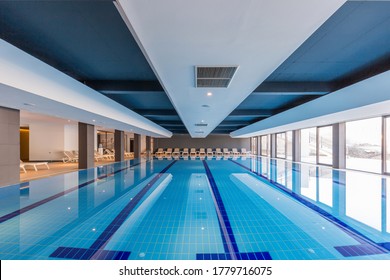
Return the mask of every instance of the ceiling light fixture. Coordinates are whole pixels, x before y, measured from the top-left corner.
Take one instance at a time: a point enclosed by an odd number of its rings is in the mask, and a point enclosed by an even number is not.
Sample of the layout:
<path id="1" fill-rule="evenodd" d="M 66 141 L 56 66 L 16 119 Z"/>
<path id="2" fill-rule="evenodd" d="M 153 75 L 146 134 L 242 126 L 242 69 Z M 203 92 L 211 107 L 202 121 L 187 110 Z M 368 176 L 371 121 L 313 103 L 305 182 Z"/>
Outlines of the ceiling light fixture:
<path id="1" fill-rule="evenodd" d="M 207 92 L 207 96 L 209 96 L 209 97 L 213 95 L 213 93 L 211 92 Z"/>

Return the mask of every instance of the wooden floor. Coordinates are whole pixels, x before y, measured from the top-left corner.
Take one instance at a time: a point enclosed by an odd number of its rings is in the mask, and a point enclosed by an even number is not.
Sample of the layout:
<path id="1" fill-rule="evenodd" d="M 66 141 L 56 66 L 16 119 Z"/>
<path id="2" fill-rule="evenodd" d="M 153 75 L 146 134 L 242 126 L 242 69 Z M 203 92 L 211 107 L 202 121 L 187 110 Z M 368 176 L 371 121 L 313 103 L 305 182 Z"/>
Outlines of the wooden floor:
<path id="1" fill-rule="evenodd" d="M 73 163 L 53 162 L 48 163 L 50 169 L 48 169 L 43 165 L 37 166 L 38 171 L 35 171 L 33 167 L 26 167 L 26 174 L 22 169 L 20 172 L 20 182 L 23 182 L 43 178 L 57 175 L 72 172 L 79 170 L 78 167 L 78 163 Z M 95 163 L 95 167 L 107 164 L 110 164 L 114 162 L 113 160 L 101 160 Z"/>

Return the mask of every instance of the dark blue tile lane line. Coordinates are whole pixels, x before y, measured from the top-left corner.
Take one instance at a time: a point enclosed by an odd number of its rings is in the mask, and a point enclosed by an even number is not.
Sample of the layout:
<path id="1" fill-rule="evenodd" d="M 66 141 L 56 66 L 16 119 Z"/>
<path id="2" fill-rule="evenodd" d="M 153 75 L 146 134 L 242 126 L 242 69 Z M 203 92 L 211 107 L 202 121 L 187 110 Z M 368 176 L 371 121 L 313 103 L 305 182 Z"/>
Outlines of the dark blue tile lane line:
<path id="1" fill-rule="evenodd" d="M 245 169 L 261 178 L 265 180 L 269 183 L 276 187 L 295 200 L 298 201 L 309 208 L 313 210 L 322 217 L 330 222 L 336 226 L 348 235 L 355 239 L 355 240 L 361 244 L 356 245 L 342 246 L 336 246 L 335 249 L 346 256 L 360 256 L 366 255 L 381 254 L 385 254 L 389 253 L 389 248 L 386 244 L 390 243 L 377 243 L 342 221 L 313 203 L 307 200 L 298 194 L 289 189 L 282 185 L 266 177 L 259 173 L 252 170 L 246 166 L 240 163 L 230 159 L 230 161 Z M 354 251 L 354 255 L 351 252 Z M 356 255 L 359 253 L 361 255 Z"/>
<path id="2" fill-rule="evenodd" d="M 134 164 L 118 170 L 114 172 L 103 175 L 91 180 L 61 192 L 44 199 L 27 206 L 15 211 L 0 217 L 0 224 L 20 215 L 40 206 L 53 200 L 61 197 L 70 193 L 74 191 L 79 190 L 93 183 L 111 176 L 115 174 L 134 167 L 141 164 L 145 162 L 140 162 L 135 164 Z"/>
<path id="3" fill-rule="evenodd" d="M 53 252 L 50 257 L 56 258 L 79 259 L 122 259 L 126 259 L 130 256 L 131 252 L 119 251 L 110 251 L 104 250 L 104 248 L 114 234 L 123 224 L 137 205 L 145 195 L 172 165 L 178 161 L 174 160 L 161 171 L 161 172 L 154 176 L 152 180 L 130 201 L 112 221 L 88 249 L 82 248 L 60 247 Z"/>
<path id="4" fill-rule="evenodd" d="M 219 191 L 218 187 L 212 174 L 206 161 L 202 160 L 209 183 L 211 190 L 211 194 L 213 195 L 219 223 L 225 254 L 196 254 L 196 259 L 199 260 L 272 260 L 271 255 L 267 252 L 260 252 L 240 253 L 229 219 L 226 209 Z"/>

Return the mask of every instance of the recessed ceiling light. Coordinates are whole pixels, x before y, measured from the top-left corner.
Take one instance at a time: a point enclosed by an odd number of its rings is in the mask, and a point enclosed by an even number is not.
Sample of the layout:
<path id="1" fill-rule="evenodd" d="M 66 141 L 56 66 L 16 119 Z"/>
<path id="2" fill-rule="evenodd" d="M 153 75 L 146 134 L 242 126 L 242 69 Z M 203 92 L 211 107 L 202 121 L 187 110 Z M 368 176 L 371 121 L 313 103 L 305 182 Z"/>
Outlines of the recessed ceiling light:
<path id="1" fill-rule="evenodd" d="M 201 120 L 202 123 L 204 123 L 204 120 Z"/>
<path id="2" fill-rule="evenodd" d="M 213 95 L 212 92 L 207 92 L 207 96 L 212 96 Z"/>
<path id="3" fill-rule="evenodd" d="M 206 104 L 205 104 L 200 107 L 209 108 L 210 106 Z"/>
<path id="4" fill-rule="evenodd" d="M 95 122 L 97 121 L 93 119 L 92 121 Z"/>

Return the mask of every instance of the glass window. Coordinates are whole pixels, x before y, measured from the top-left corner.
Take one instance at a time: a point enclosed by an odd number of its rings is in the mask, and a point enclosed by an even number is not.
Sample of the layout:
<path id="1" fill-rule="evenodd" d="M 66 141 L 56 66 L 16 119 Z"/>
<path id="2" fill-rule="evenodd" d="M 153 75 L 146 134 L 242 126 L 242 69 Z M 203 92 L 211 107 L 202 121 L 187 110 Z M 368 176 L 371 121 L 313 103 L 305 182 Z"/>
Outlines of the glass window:
<path id="1" fill-rule="evenodd" d="M 385 119 L 386 127 L 386 172 L 389 173 L 390 173 L 390 117 L 386 117 Z M 388 188 L 390 188 L 389 186 Z"/>
<path id="2" fill-rule="evenodd" d="M 287 148 L 286 157 L 287 159 L 292 160 L 293 146 L 293 135 L 292 131 L 288 131 L 287 133 L 286 131 L 286 150 Z"/>
<path id="3" fill-rule="evenodd" d="M 332 165 L 333 161 L 333 130 L 332 126 L 326 126 L 324 127 L 318 127 L 318 163 Z"/>
<path id="4" fill-rule="evenodd" d="M 257 155 L 257 137 L 252 137 L 251 142 L 251 152 L 253 155 Z"/>
<path id="5" fill-rule="evenodd" d="M 269 135 L 264 135 L 262 136 L 261 137 L 261 155 L 264 156 L 269 156 L 269 143 L 270 143 L 269 139 Z"/>
<path id="6" fill-rule="evenodd" d="M 379 118 L 374 118 L 349 122 L 346 123 L 346 167 L 350 169 L 354 169 L 378 173 L 381 173 L 382 169 L 381 162 L 381 148 L 382 126 L 382 118 L 378 117 Z"/>
<path id="7" fill-rule="evenodd" d="M 286 158 L 286 134 L 284 133 L 278 133 L 277 135 L 276 133 L 276 138 L 277 144 L 276 142 L 277 153 L 277 157 L 280 158 Z"/>
<path id="8" fill-rule="evenodd" d="M 301 132 L 301 161 L 304 162 L 312 163 L 316 163 L 316 128 L 310 128 L 306 129 L 302 129 Z"/>

